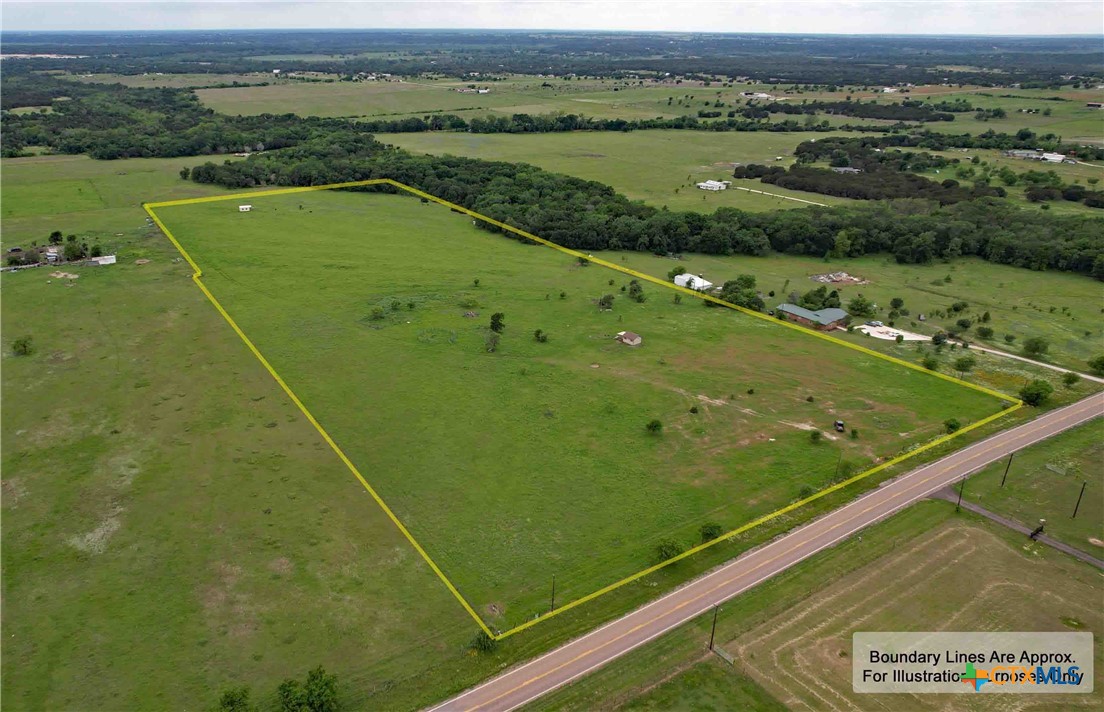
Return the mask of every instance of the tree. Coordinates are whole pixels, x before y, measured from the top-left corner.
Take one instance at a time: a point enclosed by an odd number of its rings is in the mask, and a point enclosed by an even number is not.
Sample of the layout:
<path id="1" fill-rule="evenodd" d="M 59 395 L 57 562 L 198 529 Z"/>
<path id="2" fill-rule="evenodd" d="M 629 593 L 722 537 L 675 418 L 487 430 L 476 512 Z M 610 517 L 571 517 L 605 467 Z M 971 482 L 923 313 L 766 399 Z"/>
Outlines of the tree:
<path id="1" fill-rule="evenodd" d="M 982 339 L 990 339 L 994 336 L 994 331 L 991 327 L 985 326 L 980 326 L 976 328 L 975 332 L 978 337 Z"/>
<path id="2" fill-rule="evenodd" d="M 656 434 L 661 434 L 663 427 L 662 422 L 657 419 L 653 419 L 646 424 L 646 429 L 649 433 Z"/>
<path id="3" fill-rule="evenodd" d="M 668 273 L 668 279 L 672 281 L 677 277 L 687 272 L 684 267 L 678 266 L 671 269 Z"/>
<path id="4" fill-rule="evenodd" d="M 1027 405 L 1038 406 L 1045 402 L 1053 392 L 1053 386 L 1047 381 L 1036 379 L 1023 387 L 1019 392 L 1020 397 Z"/>
<path id="5" fill-rule="evenodd" d="M 75 261 L 80 259 L 84 256 L 84 252 L 80 244 L 79 244 L 75 240 L 71 241 L 67 241 L 63 249 L 63 256 L 66 261 Z"/>
<path id="6" fill-rule="evenodd" d="M 850 300 L 847 305 L 847 310 L 852 316 L 866 317 L 874 315 L 874 303 L 860 293 Z"/>
<path id="7" fill-rule="evenodd" d="M 190 176 L 190 168 L 185 167 L 180 170 L 179 175 L 182 180 L 188 180 Z"/>
<path id="8" fill-rule="evenodd" d="M 955 370 L 962 374 L 972 371 L 977 362 L 975 357 L 971 356 L 963 356 L 954 361 L 954 366 Z"/>
<path id="9" fill-rule="evenodd" d="M 27 356 L 33 353 L 34 349 L 33 344 L 33 340 L 31 336 L 25 336 L 14 339 L 12 346 L 12 349 L 15 356 Z"/>
<path id="10" fill-rule="evenodd" d="M 948 338 L 945 332 L 940 331 L 932 336 L 931 340 L 934 345 L 939 346 L 945 343 Z"/>
<path id="11" fill-rule="evenodd" d="M 98 243 L 93 245 L 89 253 L 89 257 L 98 257 L 102 256 L 103 252 L 102 247 Z"/>
<path id="12" fill-rule="evenodd" d="M 320 666 L 309 672 L 305 684 L 290 678 L 281 683 L 277 691 L 281 712 L 336 712 L 338 708 L 336 688 L 336 676 L 325 672 L 324 668 Z"/>
<path id="13" fill-rule="evenodd" d="M 218 705 L 215 712 L 254 712 L 258 708 L 250 702 L 250 689 L 247 685 L 224 690 L 219 699 Z"/>
<path id="14" fill-rule="evenodd" d="M 673 303 L 676 304 L 681 304 L 682 300 L 682 294 L 676 292 L 673 297 Z"/>
<path id="15" fill-rule="evenodd" d="M 904 306 L 904 299 L 899 297 L 895 297 L 890 300 L 890 305 L 892 309 L 899 310 Z"/>
<path id="16" fill-rule="evenodd" d="M 548 341 L 548 335 L 541 329 L 537 329 L 534 333 L 534 337 L 537 342 L 544 343 Z"/>
<path id="17" fill-rule="evenodd" d="M 1016 340 L 1016 336 L 1011 334 L 1006 334 L 1003 338 L 1006 343 L 1010 345 Z"/>
<path id="18" fill-rule="evenodd" d="M 1104 355 L 1099 355 L 1087 361 L 1090 371 L 1095 375 L 1104 376 Z"/>
<path id="19" fill-rule="evenodd" d="M 973 323 L 971 319 L 965 318 L 961 318 L 956 321 L 956 325 L 962 330 L 965 331 L 969 329 Z"/>
<path id="20" fill-rule="evenodd" d="M 638 303 L 643 303 L 647 298 L 639 282 L 635 278 L 629 282 L 628 293 L 629 298 Z"/>
<path id="21" fill-rule="evenodd" d="M 925 356 L 922 362 L 923 367 L 929 370 L 934 371 L 938 370 L 939 364 L 938 360 L 935 356 L 928 354 L 930 355 Z"/>
<path id="22" fill-rule="evenodd" d="M 956 418 L 950 418 L 946 420 L 945 419 L 944 424 L 945 430 L 948 434 L 953 433 L 957 431 L 961 428 L 961 422 Z"/>
<path id="23" fill-rule="evenodd" d="M 897 334 L 895 338 L 895 342 L 898 344 L 902 344 L 904 340 L 904 338 L 903 334 Z"/>
<path id="24" fill-rule="evenodd" d="M 607 311 L 612 309 L 612 307 L 614 300 L 614 295 L 610 294 L 606 294 L 601 297 L 598 301 L 598 306 L 599 310 Z"/>
<path id="25" fill-rule="evenodd" d="M 496 333 L 500 333 L 505 329 L 504 320 L 504 313 L 500 312 L 497 312 L 492 315 L 490 322 L 490 329 Z"/>
<path id="26" fill-rule="evenodd" d="M 49 239 L 49 245 L 57 245 L 61 244 L 63 240 L 63 234 L 59 231 L 55 230 L 50 234 Z"/>
<path id="27" fill-rule="evenodd" d="M 1042 337 L 1031 337 L 1023 341 L 1023 350 L 1026 355 L 1036 357 L 1041 356 L 1046 353 L 1049 347 L 1048 341 Z"/>
<path id="28" fill-rule="evenodd" d="M 672 539 L 664 539 L 657 545 L 656 550 L 658 557 L 660 561 L 666 561 L 676 557 L 683 553 L 685 549 L 682 544 Z"/>
<path id="29" fill-rule="evenodd" d="M 1067 387 L 1071 388 L 1077 384 L 1081 380 L 1081 376 L 1074 372 L 1065 372 L 1062 377 L 1063 382 Z"/>
<path id="30" fill-rule="evenodd" d="M 723 529 L 719 523 L 711 522 L 702 525 L 699 530 L 702 544 L 703 543 L 714 540 L 721 536 Z"/>

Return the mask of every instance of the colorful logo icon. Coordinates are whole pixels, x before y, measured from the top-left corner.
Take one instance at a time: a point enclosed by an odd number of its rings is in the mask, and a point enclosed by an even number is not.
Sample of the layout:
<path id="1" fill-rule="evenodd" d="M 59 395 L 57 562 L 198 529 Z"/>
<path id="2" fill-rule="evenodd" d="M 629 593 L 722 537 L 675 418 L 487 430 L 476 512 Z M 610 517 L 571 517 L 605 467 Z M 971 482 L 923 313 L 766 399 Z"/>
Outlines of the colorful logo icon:
<path id="1" fill-rule="evenodd" d="M 967 684 L 973 685 L 974 691 L 979 691 L 982 685 L 990 681 L 988 671 L 984 670 L 976 670 L 972 663 L 967 663 L 965 674 L 961 677 L 961 681 Z"/>

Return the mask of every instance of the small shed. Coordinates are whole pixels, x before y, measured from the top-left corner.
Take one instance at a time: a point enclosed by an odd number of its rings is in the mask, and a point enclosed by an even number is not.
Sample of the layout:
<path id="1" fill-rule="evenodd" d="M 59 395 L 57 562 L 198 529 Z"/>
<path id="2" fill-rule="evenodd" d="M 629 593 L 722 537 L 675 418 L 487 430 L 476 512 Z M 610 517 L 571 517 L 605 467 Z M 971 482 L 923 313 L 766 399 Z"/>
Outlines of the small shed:
<path id="1" fill-rule="evenodd" d="M 105 255 L 103 256 L 91 258 L 88 262 L 89 265 L 98 266 L 112 265 L 117 263 L 117 255 Z"/>
<path id="2" fill-rule="evenodd" d="M 252 205 L 248 204 L 238 205 L 239 212 L 250 212 L 252 208 Z"/>
<path id="3" fill-rule="evenodd" d="M 616 340 L 626 345 L 634 347 L 641 345 L 642 341 L 642 337 L 638 334 L 628 331 L 622 331 L 617 334 Z"/>

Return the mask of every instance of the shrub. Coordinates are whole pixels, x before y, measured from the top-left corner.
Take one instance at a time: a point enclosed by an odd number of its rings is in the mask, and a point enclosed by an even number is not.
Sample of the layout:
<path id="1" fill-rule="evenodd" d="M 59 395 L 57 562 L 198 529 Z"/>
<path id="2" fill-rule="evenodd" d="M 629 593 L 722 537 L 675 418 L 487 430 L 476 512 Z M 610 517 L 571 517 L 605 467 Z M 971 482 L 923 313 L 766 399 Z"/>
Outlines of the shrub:
<path id="1" fill-rule="evenodd" d="M 814 396 L 810 395 L 808 397 L 807 395 L 806 401 L 811 403 L 815 400 Z"/>
<path id="2" fill-rule="evenodd" d="M 676 557 L 684 552 L 684 548 L 682 544 L 672 539 L 666 539 L 657 544 L 656 551 L 660 561 L 666 561 Z"/>
<path id="3" fill-rule="evenodd" d="M 470 648 L 480 653 L 492 653 L 497 649 L 498 643 L 494 638 L 488 635 L 486 631 L 480 630 L 471 643 Z"/>
<path id="4" fill-rule="evenodd" d="M 1081 380 L 1081 376 L 1074 372 L 1065 372 L 1062 377 L 1063 382 L 1066 386 L 1071 388 L 1075 385 Z"/>
<path id="5" fill-rule="evenodd" d="M 34 349 L 33 344 L 33 340 L 31 336 L 25 336 L 15 339 L 12 345 L 12 350 L 15 356 L 28 356 L 33 353 Z"/>
<path id="6" fill-rule="evenodd" d="M 755 389 L 754 388 L 749 388 L 747 391 L 748 396 L 749 395 L 753 395 L 755 393 Z M 1104 357 L 1100 357 L 1103 359 L 1104 359 Z"/>
<path id="7" fill-rule="evenodd" d="M 1036 379 L 1023 387 L 1019 392 L 1020 397 L 1027 405 L 1038 406 L 1044 403 L 1053 392 L 1053 388 L 1049 382 Z"/>
<path id="8" fill-rule="evenodd" d="M 947 334 L 941 331 L 942 332 L 938 332 L 932 336 L 932 343 L 938 346 L 946 342 L 948 338 Z"/>
<path id="9" fill-rule="evenodd" d="M 692 414 L 697 414 L 699 411 L 698 406 L 695 405 L 690 408 L 689 411 Z"/>
<path id="10" fill-rule="evenodd" d="M 1023 350 L 1026 355 L 1033 356 L 1040 356 L 1046 353 L 1049 347 L 1048 341 L 1042 337 L 1030 337 L 1023 342 Z"/>
<path id="11" fill-rule="evenodd" d="M 250 701 L 250 689 L 247 685 L 224 690 L 220 697 L 216 708 L 216 712 L 255 712 L 256 708 Z"/>
<path id="12" fill-rule="evenodd" d="M 1016 336 L 1011 334 L 1006 334 L 1003 338 L 1006 343 L 1008 344 L 1012 344 L 1016 340 Z"/>
<path id="13" fill-rule="evenodd" d="M 548 335 L 542 329 L 538 329 L 534 331 L 534 338 L 537 342 L 544 343 L 548 341 Z"/>
<path id="14" fill-rule="evenodd" d="M 931 355 L 926 355 L 922 362 L 922 366 L 927 369 L 933 371 L 938 371 L 939 362 L 936 357 Z"/>
<path id="15" fill-rule="evenodd" d="M 819 444 L 823 439 L 823 433 L 819 430 L 814 430 L 810 432 L 810 439 L 813 444 Z"/>
<path id="16" fill-rule="evenodd" d="M 980 326 L 976 328 L 975 333 L 979 338 L 988 340 L 992 338 L 994 333 L 993 328 L 985 326 Z"/>
<path id="17" fill-rule="evenodd" d="M 804 485 L 799 491 L 798 495 L 798 499 L 802 500 L 806 499 L 814 494 L 814 489 L 808 485 Z"/>
<path id="18" fill-rule="evenodd" d="M 492 315 L 490 322 L 490 329 L 496 333 L 500 333 L 505 329 L 504 320 L 504 313 L 500 312 L 497 312 Z"/>
<path id="19" fill-rule="evenodd" d="M 953 433 L 957 431 L 961 428 L 961 422 L 956 418 L 951 418 L 944 421 L 944 426 L 947 433 Z"/>
<path id="20" fill-rule="evenodd" d="M 1104 376 L 1104 354 L 1090 359 L 1087 363 L 1091 372 L 1095 375 Z"/>
<path id="21" fill-rule="evenodd" d="M 903 335 L 902 334 L 898 334 L 895 338 L 896 343 L 899 344 L 903 343 L 904 339 Z"/>
<path id="22" fill-rule="evenodd" d="M 704 524 L 700 528 L 701 543 L 705 543 L 711 541 L 720 537 L 723 532 L 723 529 L 720 524 L 713 522 Z"/>
<path id="23" fill-rule="evenodd" d="M 658 434 L 662 432 L 663 426 L 661 422 L 657 419 L 653 419 L 646 424 L 646 430 L 650 433 L 654 434 Z"/>
<path id="24" fill-rule="evenodd" d="M 852 428 L 850 432 L 850 436 L 852 440 L 857 440 L 859 437 L 859 433 L 858 429 L 854 428 Z"/>

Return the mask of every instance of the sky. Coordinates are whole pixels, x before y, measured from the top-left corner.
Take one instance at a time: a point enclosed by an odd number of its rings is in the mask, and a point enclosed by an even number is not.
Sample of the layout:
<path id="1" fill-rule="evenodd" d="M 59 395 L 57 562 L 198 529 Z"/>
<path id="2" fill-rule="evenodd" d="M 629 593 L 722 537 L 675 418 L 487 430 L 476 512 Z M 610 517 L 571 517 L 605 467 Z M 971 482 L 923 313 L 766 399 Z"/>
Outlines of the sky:
<path id="1" fill-rule="evenodd" d="M 295 0 L 179 0 L 175 2 L 79 2 L 56 0 L 4 0 L 0 8 L 0 27 L 5 30 L 134 30 L 338 28 L 436 28 L 688 31 L 841 34 L 1024 35 L 1104 34 L 1104 0 L 601 0 Z"/>

